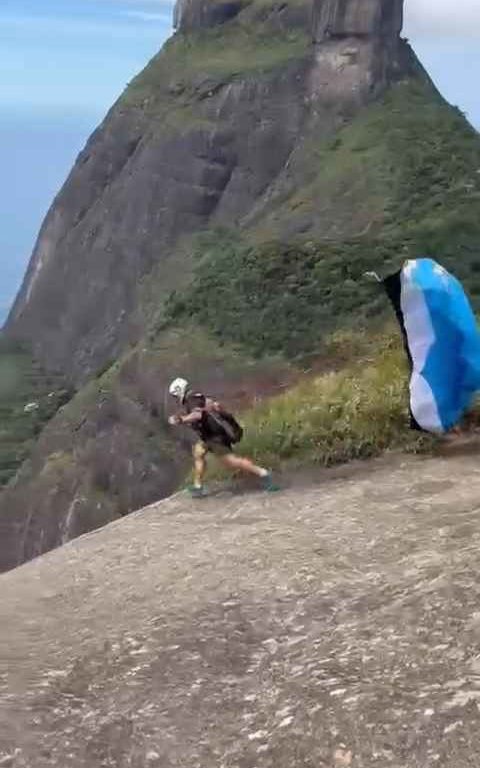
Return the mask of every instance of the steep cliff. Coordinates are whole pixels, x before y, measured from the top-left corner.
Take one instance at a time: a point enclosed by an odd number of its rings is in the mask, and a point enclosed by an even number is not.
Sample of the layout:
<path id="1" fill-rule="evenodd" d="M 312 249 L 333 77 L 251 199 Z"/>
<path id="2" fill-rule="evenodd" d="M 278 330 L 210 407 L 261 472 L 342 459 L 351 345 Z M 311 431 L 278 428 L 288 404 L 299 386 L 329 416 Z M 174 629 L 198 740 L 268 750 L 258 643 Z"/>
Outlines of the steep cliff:
<path id="1" fill-rule="evenodd" d="M 155 268 L 159 292 L 157 300 L 184 279 L 190 265 L 176 253 L 179 240 L 204 228 L 220 225 L 247 227 L 264 215 L 265 206 L 289 183 L 289 166 L 310 138 L 328 137 L 394 81 L 410 77 L 427 79 L 407 44 L 401 40 L 402 0 L 360 0 L 317 2 L 312 9 L 307 3 L 223 3 L 180 0 L 176 13 L 178 32 L 128 89 L 87 144 L 45 220 L 22 287 L 7 324 L 7 332 L 30 339 L 40 359 L 67 372 L 75 381 L 85 381 L 97 368 L 141 336 L 144 324 L 139 308 L 141 281 Z M 369 222 L 353 221 L 353 234 Z"/>
<path id="2" fill-rule="evenodd" d="M 40 365 L 62 373 L 79 391 L 44 428 L 17 476 L 0 496 L 0 569 L 5 569 L 173 491 L 189 466 L 188 438 L 177 440 L 165 425 L 165 387 L 172 372 L 194 377 L 197 383 L 236 407 L 274 391 L 301 375 L 305 361 L 321 357 L 325 336 L 341 328 L 381 322 L 382 302 L 361 277 L 366 269 L 395 267 L 404 256 L 432 253 L 467 282 L 475 301 L 480 294 L 478 248 L 480 241 L 480 139 L 460 112 L 445 103 L 401 35 L 403 0 L 317 0 L 309 2 L 179 0 L 175 14 L 177 32 L 129 87 L 88 142 L 44 222 L 25 279 L 7 323 L 6 337 L 28 341 Z"/>

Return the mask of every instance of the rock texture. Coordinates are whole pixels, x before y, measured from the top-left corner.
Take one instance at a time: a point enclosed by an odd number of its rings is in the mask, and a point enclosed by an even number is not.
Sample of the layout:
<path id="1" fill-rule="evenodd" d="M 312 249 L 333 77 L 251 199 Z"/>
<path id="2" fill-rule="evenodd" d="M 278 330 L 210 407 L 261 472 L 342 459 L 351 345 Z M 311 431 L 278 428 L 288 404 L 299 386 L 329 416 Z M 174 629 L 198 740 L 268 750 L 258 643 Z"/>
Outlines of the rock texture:
<path id="1" fill-rule="evenodd" d="M 314 39 L 318 42 L 329 38 L 354 37 L 389 37 L 395 40 L 400 35 L 403 24 L 403 0 L 390 0 L 390 2 L 384 2 L 377 0 L 321 0 L 314 4 Z"/>
<path id="2" fill-rule="evenodd" d="M 218 25 L 227 22 L 239 14 L 242 9 L 248 4 L 241 0 L 228 0 L 225 2 L 207 0 L 203 2 L 199 2 L 199 0 L 177 0 L 174 9 L 174 16 L 173 23 L 175 29 L 185 32 Z"/>
<path id="3" fill-rule="evenodd" d="M 313 38 L 317 45 L 316 66 L 316 79 L 336 96 L 340 93 L 354 94 L 359 103 L 364 103 L 372 93 L 379 94 L 390 83 L 411 72 L 413 62 L 411 56 L 400 38 L 403 22 L 403 0 L 392 0 L 386 3 L 375 0 L 321 0 L 313 4 Z"/>
<path id="4" fill-rule="evenodd" d="M 220 497 L 195 503 L 180 495 L 80 539 L 0 578 L 0 765 L 15 768 L 133 768 L 190 766 L 236 768 L 420 768 L 472 768 L 480 750 L 479 583 L 479 470 L 477 456 L 373 466 L 321 484 L 269 496 Z"/>
<path id="5" fill-rule="evenodd" d="M 75 382 L 84 382 L 101 365 L 141 337 L 145 322 L 140 310 L 142 281 L 155 269 L 161 305 L 163 295 L 181 281 L 189 266 L 178 255 L 179 241 L 211 225 L 245 225 L 262 215 L 262 209 L 282 182 L 287 164 L 308 136 L 328 136 L 392 82 L 405 77 L 426 77 L 407 44 L 400 39 L 403 0 L 317 0 L 313 9 L 307 4 L 229 3 L 179 0 L 175 16 L 179 32 L 121 99 L 89 141 L 44 222 L 22 287 L 7 323 L 7 333 L 32 341 L 40 360 L 67 373 Z M 229 50 L 219 72 L 218 55 L 205 59 L 207 47 Z M 259 34 L 258 43 L 244 54 L 242 44 Z M 222 29 L 217 41 L 211 38 L 212 25 Z M 184 45 L 188 45 L 191 67 L 185 66 Z M 235 65 L 229 63 L 236 52 Z"/>

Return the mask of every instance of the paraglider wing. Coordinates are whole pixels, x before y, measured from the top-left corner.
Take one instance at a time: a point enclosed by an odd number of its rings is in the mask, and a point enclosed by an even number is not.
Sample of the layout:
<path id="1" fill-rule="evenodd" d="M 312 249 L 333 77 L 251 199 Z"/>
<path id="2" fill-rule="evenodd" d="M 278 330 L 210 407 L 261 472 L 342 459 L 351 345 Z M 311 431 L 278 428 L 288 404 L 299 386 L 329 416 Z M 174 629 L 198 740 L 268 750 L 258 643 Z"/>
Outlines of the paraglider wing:
<path id="1" fill-rule="evenodd" d="M 460 282 L 432 259 L 408 260 L 400 270 L 382 282 L 394 307 L 402 332 L 411 370 L 410 387 L 411 427 L 434 433 L 444 433 L 456 425 L 470 405 L 475 394 L 480 388 L 480 336 L 474 314 Z"/>

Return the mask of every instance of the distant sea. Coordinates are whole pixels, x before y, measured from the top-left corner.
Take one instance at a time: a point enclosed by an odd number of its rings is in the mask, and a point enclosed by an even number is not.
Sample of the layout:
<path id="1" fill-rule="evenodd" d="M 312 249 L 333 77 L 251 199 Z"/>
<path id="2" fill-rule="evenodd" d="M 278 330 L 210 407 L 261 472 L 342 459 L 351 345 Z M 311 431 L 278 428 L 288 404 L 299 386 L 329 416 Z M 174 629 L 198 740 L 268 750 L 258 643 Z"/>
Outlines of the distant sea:
<path id="1" fill-rule="evenodd" d="M 42 113 L 38 110 L 25 108 L 8 111 L 0 107 L 0 327 L 4 322 L 22 279 L 43 219 L 54 198 L 67 176 L 78 154 L 89 135 L 103 117 L 100 113 L 84 114 L 66 114 Z"/>

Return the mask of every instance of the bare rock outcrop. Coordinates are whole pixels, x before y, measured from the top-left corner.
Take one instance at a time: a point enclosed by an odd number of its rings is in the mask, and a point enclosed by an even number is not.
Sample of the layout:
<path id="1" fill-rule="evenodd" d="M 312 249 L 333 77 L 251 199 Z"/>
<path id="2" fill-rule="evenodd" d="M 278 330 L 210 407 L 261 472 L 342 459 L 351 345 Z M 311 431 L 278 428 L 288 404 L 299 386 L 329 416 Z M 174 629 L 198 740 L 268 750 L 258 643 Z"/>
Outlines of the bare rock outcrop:
<path id="1" fill-rule="evenodd" d="M 313 35 L 316 43 L 330 38 L 376 36 L 398 38 L 401 32 L 403 24 L 403 0 L 315 0 L 314 7 Z"/>
<path id="2" fill-rule="evenodd" d="M 196 504 L 180 495 L 89 535 L 0 578 L 0 765 L 15 768 L 175 768 L 181 766 L 267 768 L 431 768 L 465 768 L 477 765 L 480 748 L 479 613 L 480 524 L 478 514 L 480 479 L 477 456 L 460 456 L 450 462 L 408 459 L 405 463 L 370 466 L 363 473 L 269 497 L 218 497 Z"/>

